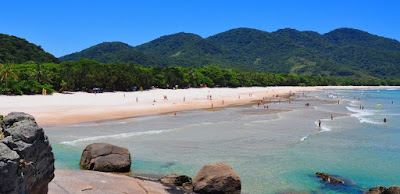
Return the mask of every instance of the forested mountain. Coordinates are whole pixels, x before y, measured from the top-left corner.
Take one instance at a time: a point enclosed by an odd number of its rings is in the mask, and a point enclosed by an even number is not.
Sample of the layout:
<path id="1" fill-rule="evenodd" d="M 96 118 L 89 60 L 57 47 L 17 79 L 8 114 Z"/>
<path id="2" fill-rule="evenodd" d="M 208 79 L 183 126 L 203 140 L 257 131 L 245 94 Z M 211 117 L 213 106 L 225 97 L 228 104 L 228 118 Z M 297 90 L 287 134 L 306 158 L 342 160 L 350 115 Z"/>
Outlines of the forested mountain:
<path id="1" fill-rule="evenodd" d="M 105 42 L 100 44 L 96 45 L 82 51 L 67 55 L 60 58 L 63 61 L 77 61 L 80 59 L 90 59 L 95 60 L 102 63 L 109 63 L 128 62 L 132 62 L 138 64 L 145 65 L 143 66 L 159 65 L 161 64 L 159 60 L 144 54 L 136 50 L 132 47 L 127 44 L 120 42 Z"/>
<path id="2" fill-rule="evenodd" d="M 216 61 L 216 56 L 228 54 L 228 51 L 224 51 L 220 46 L 212 42 L 197 35 L 189 33 L 185 33 L 181 32 L 176 34 L 164 36 L 134 48 L 144 53 L 151 56 L 161 58 L 164 60 L 164 64 L 169 65 L 174 65 L 190 67 L 201 67 L 206 65 L 215 64 L 221 64 L 217 59 Z"/>
<path id="3" fill-rule="evenodd" d="M 239 69 L 243 70 L 279 73 L 291 73 L 305 75 L 340 76 L 361 77 L 367 78 L 374 77 L 400 77 L 400 42 L 395 40 L 373 35 L 363 31 L 349 28 L 340 28 L 324 34 L 310 31 L 300 31 L 288 28 L 279 30 L 272 33 L 248 28 L 237 28 L 211 36 L 207 38 L 203 38 L 195 34 L 185 33 L 180 33 L 164 36 L 139 46 L 131 47 L 123 43 L 103 43 L 73 54 L 59 58 L 63 61 L 72 60 L 76 61 L 83 58 L 93 59 L 104 63 L 131 62 L 147 66 L 166 66 L 201 67 L 212 64 L 225 68 Z"/>
<path id="4" fill-rule="evenodd" d="M 41 47 L 34 44 L 30 43 L 24 39 L 0 33 L 0 63 L 10 62 L 12 63 L 16 63 L 39 62 L 37 63 L 50 62 L 57 63 L 60 61 L 51 54 L 44 51 Z"/>

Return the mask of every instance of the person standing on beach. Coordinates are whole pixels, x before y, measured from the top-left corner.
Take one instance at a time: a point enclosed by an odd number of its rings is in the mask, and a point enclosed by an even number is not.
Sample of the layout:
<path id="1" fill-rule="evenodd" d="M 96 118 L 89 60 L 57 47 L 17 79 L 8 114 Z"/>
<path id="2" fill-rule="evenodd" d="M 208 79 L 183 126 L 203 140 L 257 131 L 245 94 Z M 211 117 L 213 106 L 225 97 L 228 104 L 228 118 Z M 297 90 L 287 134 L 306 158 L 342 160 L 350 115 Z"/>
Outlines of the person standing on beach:
<path id="1" fill-rule="evenodd" d="M 136 102 L 138 102 L 138 97 L 136 97 Z"/>

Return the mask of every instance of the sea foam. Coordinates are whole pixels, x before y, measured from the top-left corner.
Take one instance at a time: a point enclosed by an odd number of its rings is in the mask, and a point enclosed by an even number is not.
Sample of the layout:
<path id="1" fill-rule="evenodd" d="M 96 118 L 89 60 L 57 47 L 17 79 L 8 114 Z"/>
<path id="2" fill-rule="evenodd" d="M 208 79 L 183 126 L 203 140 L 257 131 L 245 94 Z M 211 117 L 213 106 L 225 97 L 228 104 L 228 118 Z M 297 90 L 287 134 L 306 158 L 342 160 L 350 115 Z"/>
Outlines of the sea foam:
<path id="1" fill-rule="evenodd" d="M 325 125 L 322 124 L 320 128 L 320 131 L 316 132 L 318 133 L 310 134 L 301 138 L 300 141 L 304 141 L 306 140 L 312 135 L 320 133 L 325 132 L 331 131 L 331 128 L 329 126 Z M 313 123 L 316 124 L 314 125 L 318 126 L 318 121 L 317 121 Z M 321 119 L 321 121 L 328 121 L 328 119 Z"/>
<path id="2" fill-rule="evenodd" d="M 361 123 L 380 124 L 382 123 L 378 122 L 377 122 L 368 117 L 374 116 L 377 111 L 364 109 L 360 109 L 352 107 L 347 106 L 346 108 L 350 111 L 354 113 L 350 115 L 354 117 L 356 117 L 359 121 Z"/>
<path id="3" fill-rule="evenodd" d="M 74 145 L 80 142 L 95 141 L 105 139 L 118 139 L 131 137 L 135 136 L 150 135 L 154 135 L 166 132 L 169 132 L 173 130 L 174 129 L 169 129 L 171 130 L 155 130 L 151 131 L 137 132 L 123 133 L 111 135 L 97 136 L 84 138 L 78 139 L 71 141 L 64 141 L 59 144 Z"/>

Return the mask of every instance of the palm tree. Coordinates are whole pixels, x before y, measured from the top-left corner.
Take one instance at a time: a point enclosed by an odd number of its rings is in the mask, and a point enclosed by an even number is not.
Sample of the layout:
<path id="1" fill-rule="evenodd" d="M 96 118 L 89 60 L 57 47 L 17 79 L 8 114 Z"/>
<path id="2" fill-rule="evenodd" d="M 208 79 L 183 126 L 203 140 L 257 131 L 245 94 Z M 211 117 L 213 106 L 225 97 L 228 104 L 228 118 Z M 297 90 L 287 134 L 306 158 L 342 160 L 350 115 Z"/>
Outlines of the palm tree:
<path id="1" fill-rule="evenodd" d="M 37 65 L 36 63 L 36 67 L 32 72 L 32 77 L 37 80 L 38 83 L 43 84 L 52 83 L 52 81 L 50 77 L 46 71 L 43 67 L 43 65 L 38 63 Z"/>
<path id="2" fill-rule="evenodd" d="M 14 80 L 18 79 L 17 72 L 13 67 L 15 65 L 8 62 L 6 64 L 0 65 L 0 77 L 1 83 L 4 79 L 6 82 L 6 88 L 8 88 L 8 82 L 9 78 L 14 79 Z"/>

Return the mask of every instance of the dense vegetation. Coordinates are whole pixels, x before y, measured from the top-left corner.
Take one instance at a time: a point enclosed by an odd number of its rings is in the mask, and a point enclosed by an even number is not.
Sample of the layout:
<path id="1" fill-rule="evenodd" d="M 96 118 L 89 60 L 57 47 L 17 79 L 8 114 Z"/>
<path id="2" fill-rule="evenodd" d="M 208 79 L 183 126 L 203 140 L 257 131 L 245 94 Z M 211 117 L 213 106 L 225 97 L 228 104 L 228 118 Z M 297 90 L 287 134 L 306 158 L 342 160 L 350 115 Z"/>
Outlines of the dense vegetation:
<path id="1" fill-rule="evenodd" d="M 49 53 L 45 52 L 41 47 L 31 43 L 23 39 L 13 36 L 6 35 L 4 34 L 0 34 L 0 63 L 4 63 L 8 61 L 14 63 L 24 63 L 35 62 L 42 63 L 46 62 L 59 63 L 59 59 L 58 59 Z"/>
<path id="2" fill-rule="evenodd" d="M 359 30 L 347 28 L 337 29 L 323 35 L 310 31 L 299 31 L 292 29 L 283 29 L 271 33 L 254 29 L 237 28 L 205 38 L 189 33 L 180 33 L 164 36 L 139 46 L 132 47 L 123 43 L 103 43 L 73 54 L 61 57 L 62 61 L 75 61 L 85 58 L 93 59 L 104 63 L 127 62 L 137 63 L 146 66 L 166 66 L 203 67 L 211 64 L 224 68 L 263 72 L 297 74 L 301 75 L 373 78 L 400 78 L 400 72 L 400 42 L 395 40 L 377 36 Z"/>
<path id="3" fill-rule="evenodd" d="M 170 88 L 177 85 L 181 88 L 192 87 L 199 87 L 204 84 L 210 87 L 269 86 L 281 85 L 286 86 L 345 85 L 400 85 L 400 45 L 398 41 L 377 36 L 358 30 L 346 28 L 338 29 L 322 35 L 311 31 L 299 31 L 291 29 L 283 29 L 271 33 L 253 29 L 243 28 L 238 28 L 206 38 L 191 33 L 179 33 L 161 37 L 145 44 L 133 47 L 121 42 L 106 42 L 73 54 L 62 57 L 62 63 L 56 58 L 37 46 L 17 37 L 0 34 L 0 94 L 32 94 L 41 93 L 43 89 L 47 89 L 49 93 L 56 91 L 89 91 L 96 86 L 105 91 L 130 91 L 142 87 L 147 90 L 152 87 L 165 88 Z"/>
<path id="4" fill-rule="evenodd" d="M 13 65 L 9 63 L 0 65 L 0 92 L 3 94 L 34 94 L 41 93 L 43 88 L 47 89 L 48 93 L 55 91 L 90 91 L 95 87 L 99 87 L 103 91 L 131 91 L 142 87 L 146 89 L 152 88 L 152 86 L 160 88 L 171 88 L 177 85 L 181 88 L 194 87 L 200 87 L 204 84 L 210 87 L 228 87 L 251 86 L 273 86 L 277 85 L 286 86 L 305 86 L 328 85 L 400 85 L 400 79 L 364 79 L 342 78 L 316 76 L 285 74 L 279 74 L 259 72 L 251 72 L 226 69 L 222 69 L 217 66 L 212 65 L 199 68 L 171 66 L 165 67 L 145 67 L 128 63 L 105 64 L 97 62 L 93 60 L 85 59 L 75 62 L 64 62 L 60 64 L 51 63 L 37 64 L 23 64 Z"/>
<path id="5" fill-rule="evenodd" d="M 101 63 L 109 63 L 130 62 L 147 66 L 156 65 L 160 65 L 160 62 L 156 59 L 146 55 L 141 52 L 132 49 L 132 47 L 124 43 L 120 42 L 105 42 L 76 53 L 62 57 L 62 61 L 76 61 L 80 59 L 90 59 L 95 60 Z"/>

